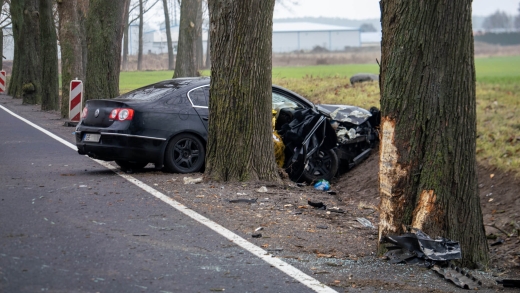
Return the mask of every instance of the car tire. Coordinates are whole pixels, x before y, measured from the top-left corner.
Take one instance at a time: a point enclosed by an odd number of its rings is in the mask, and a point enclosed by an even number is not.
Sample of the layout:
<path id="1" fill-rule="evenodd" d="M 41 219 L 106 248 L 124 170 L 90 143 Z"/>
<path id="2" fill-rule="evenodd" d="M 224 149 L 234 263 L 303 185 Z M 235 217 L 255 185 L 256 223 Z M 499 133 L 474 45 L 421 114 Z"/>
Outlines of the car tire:
<path id="1" fill-rule="evenodd" d="M 123 169 L 126 170 L 134 170 L 143 169 L 148 163 L 149 162 L 131 161 L 119 160 L 115 160 L 115 163 Z"/>
<path id="2" fill-rule="evenodd" d="M 174 137 L 169 143 L 166 149 L 165 160 L 165 165 L 169 171 L 177 173 L 191 173 L 199 171 L 203 167 L 205 158 L 205 150 L 204 145 L 198 137 L 192 134 L 181 134 Z"/>
<path id="3" fill-rule="evenodd" d="M 331 150 L 323 151 L 321 150 L 312 155 L 309 159 L 307 166 L 304 170 L 302 176 L 301 175 L 302 180 L 309 182 L 314 182 L 323 179 L 329 181 L 335 176 L 338 170 L 339 164 L 339 160 L 337 154 L 332 148 Z"/>

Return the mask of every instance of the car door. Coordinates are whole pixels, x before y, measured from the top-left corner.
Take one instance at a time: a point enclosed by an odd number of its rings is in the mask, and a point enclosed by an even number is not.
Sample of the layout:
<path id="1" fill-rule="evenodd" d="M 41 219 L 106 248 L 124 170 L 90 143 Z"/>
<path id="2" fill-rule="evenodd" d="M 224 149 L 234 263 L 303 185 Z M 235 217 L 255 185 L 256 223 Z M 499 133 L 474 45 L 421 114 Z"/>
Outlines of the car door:
<path id="1" fill-rule="evenodd" d="M 209 112 L 208 108 L 209 106 L 209 85 L 202 85 L 204 86 L 197 87 L 191 90 L 187 94 L 189 99 L 194 109 L 195 109 L 203 123 L 207 131 L 208 130 Z"/>

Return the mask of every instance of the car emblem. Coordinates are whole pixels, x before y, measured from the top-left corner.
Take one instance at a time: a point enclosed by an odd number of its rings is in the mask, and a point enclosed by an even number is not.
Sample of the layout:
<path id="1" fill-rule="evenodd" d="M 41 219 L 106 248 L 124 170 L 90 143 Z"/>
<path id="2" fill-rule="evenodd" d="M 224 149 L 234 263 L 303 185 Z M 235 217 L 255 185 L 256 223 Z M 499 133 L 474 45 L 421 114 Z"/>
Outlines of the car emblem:
<path id="1" fill-rule="evenodd" d="M 100 110 L 98 109 L 97 108 L 94 114 L 95 118 L 97 118 L 99 116 Z"/>

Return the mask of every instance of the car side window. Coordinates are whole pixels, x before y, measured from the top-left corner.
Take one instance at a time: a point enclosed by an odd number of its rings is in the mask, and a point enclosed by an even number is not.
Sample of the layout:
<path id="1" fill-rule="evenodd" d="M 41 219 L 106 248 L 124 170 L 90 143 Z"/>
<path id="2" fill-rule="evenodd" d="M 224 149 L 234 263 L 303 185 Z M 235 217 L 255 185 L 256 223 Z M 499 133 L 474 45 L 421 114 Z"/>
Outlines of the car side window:
<path id="1" fill-rule="evenodd" d="M 210 106 L 209 105 L 209 86 L 204 86 L 192 90 L 188 92 L 188 96 L 193 106 L 206 107 Z"/>
<path id="2" fill-rule="evenodd" d="M 299 105 L 293 101 L 286 97 L 278 93 L 274 92 L 272 92 L 272 107 L 273 109 L 278 111 L 279 109 L 286 108 L 292 108 L 294 109 L 299 107 Z"/>

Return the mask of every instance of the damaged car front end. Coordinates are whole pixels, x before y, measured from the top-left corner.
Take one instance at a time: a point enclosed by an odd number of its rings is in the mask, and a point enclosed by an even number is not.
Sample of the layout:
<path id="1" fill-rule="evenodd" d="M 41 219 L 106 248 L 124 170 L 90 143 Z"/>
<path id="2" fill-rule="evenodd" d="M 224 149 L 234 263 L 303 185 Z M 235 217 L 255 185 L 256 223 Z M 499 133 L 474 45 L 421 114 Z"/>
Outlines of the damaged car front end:
<path id="1" fill-rule="evenodd" d="M 273 107 L 276 113 L 276 120 L 275 129 L 282 138 L 285 145 L 285 162 L 284 166 L 291 179 L 298 182 L 302 181 L 313 182 L 321 179 L 330 180 L 339 172 L 346 172 L 369 156 L 379 139 L 378 129 L 380 121 L 380 111 L 374 107 L 368 110 L 354 106 L 340 105 L 318 105 L 305 109 L 297 109 L 289 107 L 276 107 L 273 100 Z"/>

